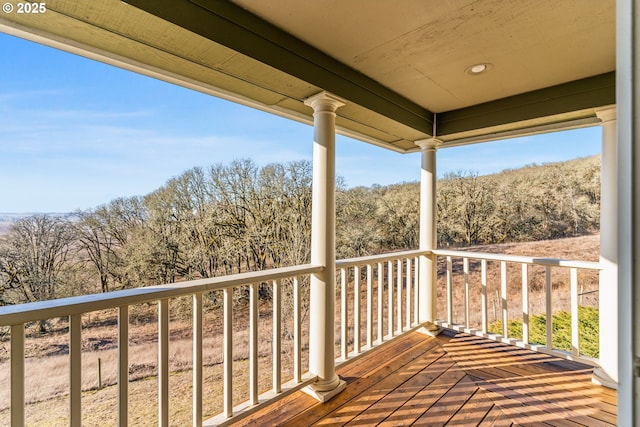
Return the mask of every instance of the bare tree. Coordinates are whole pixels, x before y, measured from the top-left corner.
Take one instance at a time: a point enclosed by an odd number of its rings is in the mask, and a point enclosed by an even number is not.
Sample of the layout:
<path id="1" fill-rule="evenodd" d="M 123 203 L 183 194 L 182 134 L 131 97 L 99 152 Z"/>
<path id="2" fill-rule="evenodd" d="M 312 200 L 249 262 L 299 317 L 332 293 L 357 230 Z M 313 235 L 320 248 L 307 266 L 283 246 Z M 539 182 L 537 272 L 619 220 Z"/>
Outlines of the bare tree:
<path id="1" fill-rule="evenodd" d="M 493 190 L 493 182 L 483 179 L 473 172 L 463 172 L 459 171 L 446 174 L 439 184 L 438 203 L 438 212 L 443 221 L 439 229 L 449 237 L 450 242 L 467 244 L 490 243 L 490 227 L 486 226 L 494 209 Z"/>
<path id="2" fill-rule="evenodd" d="M 81 212 L 78 213 L 78 220 L 74 225 L 78 247 L 87 256 L 89 261 L 95 268 L 99 277 L 101 293 L 110 291 L 110 284 L 118 275 L 117 271 L 122 262 L 119 256 L 120 240 L 117 235 L 113 213 L 107 206 L 101 206 L 93 211 Z"/>
<path id="3" fill-rule="evenodd" d="M 2 277 L 3 297 L 5 303 L 31 302 L 51 299 L 61 296 L 59 290 L 65 283 L 65 274 L 70 266 L 70 255 L 74 240 L 73 228 L 66 219 L 43 215 L 36 215 L 23 218 L 12 225 L 9 232 L 0 244 L 0 277 Z"/>

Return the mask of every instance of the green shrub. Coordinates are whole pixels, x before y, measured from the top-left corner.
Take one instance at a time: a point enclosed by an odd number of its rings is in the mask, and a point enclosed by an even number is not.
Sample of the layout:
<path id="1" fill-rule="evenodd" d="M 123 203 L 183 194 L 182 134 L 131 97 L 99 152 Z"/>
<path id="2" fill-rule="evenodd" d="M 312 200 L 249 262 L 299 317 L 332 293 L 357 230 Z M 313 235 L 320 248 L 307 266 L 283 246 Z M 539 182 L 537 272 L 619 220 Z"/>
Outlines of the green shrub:
<path id="1" fill-rule="evenodd" d="M 598 308 L 579 306 L 578 310 L 579 326 L 579 343 L 581 355 L 597 358 L 599 357 L 599 317 Z M 555 314 L 552 319 L 553 339 L 553 348 L 570 352 L 572 351 L 571 336 L 571 313 L 566 311 L 562 311 Z M 542 345 L 546 345 L 546 315 L 542 314 L 537 316 L 531 316 L 529 324 L 529 342 Z M 508 326 L 508 334 L 509 338 L 522 339 L 522 320 L 510 320 Z M 502 334 L 502 321 L 498 321 L 489 325 L 488 330 L 493 333 Z"/>

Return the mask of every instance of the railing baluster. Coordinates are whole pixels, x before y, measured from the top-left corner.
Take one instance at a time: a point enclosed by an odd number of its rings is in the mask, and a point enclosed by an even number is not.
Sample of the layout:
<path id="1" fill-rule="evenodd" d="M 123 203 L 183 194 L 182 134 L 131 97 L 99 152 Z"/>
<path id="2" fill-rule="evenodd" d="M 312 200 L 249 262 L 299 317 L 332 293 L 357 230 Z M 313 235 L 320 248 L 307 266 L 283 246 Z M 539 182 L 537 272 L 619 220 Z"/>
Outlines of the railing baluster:
<path id="1" fill-rule="evenodd" d="M 403 267 L 401 259 L 396 260 L 397 270 L 397 279 L 396 277 L 397 285 L 397 293 L 396 297 L 397 303 L 396 311 L 397 317 L 397 333 L 400 334 L 402 333 L 403 316 L 402 309 L 402 285 L 403 271 Z"/>
<path id="2" fill-rule="evenodd" d="M 471 327 L 469 325 L 469 258 L 463 258 L 463 268 L 464 290 L 464 299 L 465 321 L 465 327 L 467 328 Z"/>
<path id="3" fill-rule="evenodd" d="M 503 338 L 508 338 L 508 311 L 507 288 L 507 267 L 505 261 L 501 261 L 501 288 L 502 310 L 502 334 Z"/>
<path id="4" fill-rule="evenodd" d="M 281 334 L 281 280 L 278 279 L 273 282 L 273 349 L 273 389 L 274 393 L 281 393 Z"/>
<path id="5" fill-rule="evenodd" d="M 387 261 L 387 279 L 388 301 L 387 315 L 388 321 L 388 333 L 389 337 L 394 337 L 393 322 L 393 265 L 392 261 Z"/>
<path id="6" fill-rule="evenodd" d="M 233 347 L 232 324 L 233 317 L 232 300 L 233 288 L 225 288 L 223 291 L 223 299 L 224 303 L 223 314 L 223 378 L 224 383 L 223 390 L 223 413 L 228 418 L 233 415 L 233 362 L 232 358 L 233 354 Z"/>
<path id="7" fill-rule="evenodd" d="M 523 335 L 522 339 L 524 344 L 529 344 L 529 311 L 528 288 L 528 265 L 523 263 L 522 266 L 522 310 L 523 324 L 522 329 Z"/>
<path id="8" fill-rule="evenodd" d="M 118 426 L 125 427 L 128 425 L 128 393 L 129 371 L 128 348 L 129 350 L 129 313 L 128 306 L 119 306 L 118 315 L 118 383 L 117 387 L 118 399 Z"/>
<path id="9" fill-rule="evenodd" d="M 372 349 L 373 341 L 373 286 L 372 282 L 373 268 L 371 264 L 367 264 L 367 347 Z"/>
<path id="10" fill-rule="evenodd" d="M 258 290 L 259 283 L 253 283 L 249 285 L 249 312 L 250 320 L 249 330 L 250 335 L 249 350 L 250 354 L 249 373 L 249 397 L 251 404 L 257 404 L 259 392 L 258 385 L 258 338 L 259 334 L 258 327 L 259 314 L 258 309 Z"/>
<path id="11" fill-rule="evenodd" d="M 353 272 L 354 276 L 354 293 L 353 316 L 354 328 L 353 332 L 354 342 L 354 353 L 355 355 L 359 354 L 361 349 L 360 334 L 360 270 L 360 266 L 354 266 Z"/>
<path id="12" fill-rule="evenodd" d="M 413 277 L 414 277 L 414 323 L 416 326 L 419 322 L 419 311 L 420 307 L 419 306 L 420 302 L 419 283 L 419 258 L 415 256 L 413 265 L 415 269 Z"/>
<path id="13" fill-rule="evenodd" d="M 294 340 L 293 344 L 294 348 L 294 380 L 299 384 L 302 380 L 302 366 L 301 362 L 302 358 L 302 342 L 301 337 L 302 333 L 301 322 L 301 303 L 300 288 L 302 279 L 298 277 L 294 277 L 293 282 L 293 287 L 294 323 L 293 327 L 294 329 Z"/>
<path id="14" fill-rule="evenodd" d="M 546 348 L 550 350 L 554 349 L 553 348 L 552 335 L 552 297 L 551 270 L 550 266 L 545 266 L 545 281 L 546 303 Z"/>
<path id="15" fill-rule="evenodd" d="M 202 406 L 203 402 L 202 398 L 203 394 L 202 380 L 203 376 L 203 349 L 202 345 L 203 333 L 203 294 L 201 292 L 193 294 L 192 298 L 193 302 L 193 382 L 192 395 L 193 393 L 192 411 L 193 425 L 198 427 L 202 425 Z"/>
<path id="16" fill-rule="evenodd" d="M 446 257 L 447 269 L 446 283 L 447 289 L 447 321 L 448 325 L 453 325 L 453 312 L 452 289 L 452 258 L 449 256 Z"/>
<path id="17" fill-rule="evenodd" d="M 571 320 L 572 342 L 572 353 L 576 356 L 580 356 L 579 341 L 579 320 L 578 297 L 578 285 L 577 268 L 570 268 L 570 281 L 571 303 Z"/>
<path id="18" fill-rule="evenodd" d="M 168 299 L 161 299 L 158 303 L 158 420 L 159 426 L 168 427 L 169 423 L 169 303 Z"/>
<path id="19" fill-rule="evenodd" d="M 346 276 L 346 271 L 345 267 L 340 269 L 341 279 L 341 355 L 343 360 L 347 360 L 348 354 L 348 334 L 347 330 L 348 322 L 348 314 Z"/>
<path id="20" fill-rule="evenodd" d="M 10 337 L 11 350 L 11 425 L 21 427 L 25 425 L 24 406 L 25 383 L 24 368 L 24 339 L 25 331 L 24 324 L 11 325 L 11 339 Z"/>
<path id="21" fill-rule="evenodd" d="M 412 284 L 411 277 L 411 258 L 406 258 L 406 283 L 405 281 L 406 288 L 406 294 L 405 323 L 406 327 L 408 330 L 411 326 L 411 282 Z"/>
<path id="22" fill-rule="evenodd" d="M 481 301 L 482 331 L 485 335 L 488 331 L 487 306 L 488 303 L 487 298 L 487 260 L 483 259 L 481 261 Z"/>
<path id="23" fill-rule="evenodd" d="M 81 373 L 81 314 L 74 314 L 69 317 L 70 344 L 69 348 L 70 360 L 70 426 L 82 426 L 81 398 L 81 388 L 82 384 Z"/>
<path id="24" fill-rule="evenodd" d="M 383 332 L 383 292 L 384 288 L 383 271 L 383 263 L 378 261 L 377 272 L 378 300 L 377 301 L 377 337 L 379 342 L 382 343 L 384 339 Z"/>

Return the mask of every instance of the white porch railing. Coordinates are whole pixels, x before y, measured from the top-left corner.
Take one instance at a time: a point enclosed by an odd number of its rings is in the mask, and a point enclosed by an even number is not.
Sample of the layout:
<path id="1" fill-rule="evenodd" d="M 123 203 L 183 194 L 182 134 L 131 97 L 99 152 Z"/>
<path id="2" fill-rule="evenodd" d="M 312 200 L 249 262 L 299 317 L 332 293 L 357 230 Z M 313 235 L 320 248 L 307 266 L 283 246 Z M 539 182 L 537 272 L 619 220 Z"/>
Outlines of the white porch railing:
<path id="1" fill-rule="evenodd" d="M 17 426 L 24 425 L 25 419 L 25 324 L 36 321 L 69 316 L 70 425 L 81 425 L 82 380 L 81 357 L 81 318 L 82 314 L 110 308 L 118 310 L 118 425 L 127 425 L 129 401 L 129 307 L 139 303 L 158 302 L 158 409 L 159 425 L 169 425 L 169 298 L 192 296 L 193 311 L 193 425 L 217 425 L 241 418 L 254 411 L 262 403 L 282 397 L 313 382 L 316 377 L 302 370 L 303 355 L 300 292 L 300 278 L 322 271 L 321 266 L 304 265 L 123 291 L 5 307 L 0 308 L 0 326 L 11 326 L 11 424 Z M 437 256 L 446 261 L 446 318 L 437 322 L 440 326 L 472 333 L 538 350 L 596 363 L 592 360 L 581 358 L 578 333 L 578 270 L 600 270 L 598 263 L 441 250 L 431 252 L 417 250 L 337 261 L 339 312 L 338 330 L 339 354 L 335 363 L 340 364 L 356 360 L 359 355 L 420 326 L 420 305 L 425 297 L 419 294 L 419 256 Z M 527 270 L 533 264 L 545 269 L 546 343 L 553 343 L 552 314 L 552 269 L 569 269 L 570 283 L 573 351 L 569 354 L 555 349 L 529 343 L 529 278 Z M 214 418 L 203 420 L 203 317 L 203 294 L 212 291 L 223 291 L 223 364 L 224 380 L 222 413 Z M 233 288 L 249 286 L 249 386 L 248 401 L 233 408 L 233 309 L 232 298 Z M 271 283 L 273 292 L 272 387 L 267 393 L 258 394 L 258 287 L 260 283 Z M 282 384 L 281 347 L 281 285 L 284 280 L 293 283 L 293 380 Z M 507 263 L 521 264 L 523 337 L 518 341 L 508 336 L 509 307 L 513 301 L 508 298 Z M 488 329 L 487 300 L 487 263 L 500 263 L 500 287 L 502 334 L 491 334 Z M 462 288 L 464 309 L 462 319 L 454 319 L 454 275 L 453 262 L 456 258 L 462 260 Z M 480 282 L 472 282 L 469 265 L 471 260 L 481 263 Z M 469 296 L 475 288 L 481 293 L 480 307 L 474 306 Z M 471 320 L 473 312 L 480 312 L 480 328 L 474 328 Z"/>
<path id="2" fill-rule="evenodd" d="M 575 261 L 557 259 L 446 250 L 434 250 L 433 252 L 437 257 L 446 259 L 446 318 L 437 322 L 440 326 L 477 335 L 574 360 L 578 360 L 593 365 L 598 365 L 598 359 L 581 355 L 579 340 L 579 292 L 578 270 L 601 271 L 601 266 L 598 262 Z M 554 285 L 552 273 L 555 269 L 568 270 L 570 278 L 569 291 L 571 323 L 571 352 L 553 348 L 553 311 Z M 545 271 L 544 287 L 545 343 L 530 343 L 530 289 L 529 266 L 541 266 Z M 508 263 L 521 265 L 521 304 L 522 336 L 517 339 L 509 336 L 508 328 L 510 308 L 514 301 L 508 292 L 509 279 L 507 275 L 507 267 Z M 499 293 L 501 333 L 490 333 L 488 325 L 488 297 L 487 266 L 488 262 L 499 263 L 500 268 L 499 279 Z M 461 259 L 463 266 L 460 274 L 464 308 L 461 318 L 454 319 L 453 311 L 454 297 L 454 280 L 453 259 Z M 470 260 L 480 261 L 480 279 L 473 283 L 470 279 Z M 473 287 L 479 289 L 481 297 L 479 307 L 470 304 L 470 294 Z M 471 313 L 479 311 L 481 316 L 479 328 L 472 325 Z"/>
<path id="3" fill-rule="evenodd" d="M 418 283 L 418 257 L 428 252 L 415 250 L 359 258 L 340 260 L 336 262 L 336 267 L 339 272 L 340 304 L 340 356 L 336 363 L 342 364 L 375 347 L 420 325 L 418 317 L 420 299 Z M 362 312 L 364 307 L 364 317 Z"/>
<path id="4" fill-rule="evenodd" d="M 81 316 L 86 313 L 113 308 L 118 309 L 118 351 L 117 396 L 118 425 L 128 425 L 129 379 L 129 309 L 131 305 L 148 302 L 158 302 L 158 421 L 161 426 L 169 426 L 169 298 L 192 296 L 193 310 L 193 425 L 217 425 L 233 416 L 239 418 L 260 403 L 288 394 L 313 382 L 315 377 L 301 372 L 300 283 L 299 278 L 321 271 L 322 267 L 310 265 L 298 266 L 157 286 L 4 307 L 0 308 L 0 326 L 11 326 L 11 426 L 25 425 L 25 357 L 25 323 L 69 316 L 69 380 L 70 426 L 80 426 L 82 422 Z M 202 352 L 203 348 L 203 292 L 222 291 L 224 295 L 223 358 L 224 385 L 223 392 L 223 412 L 217 417 L 203 422 Z M 244 404 L 233 409 L 233 392 L 234 386 L 232 349 L 233 337 L 232 319 L 233 315 L 232 293 L 234 288 L 249 285 L 250 326 L 249 383 L 249 400 Z M 273 285 L 273 387 L 269 392 L 258 395 L 258 284 L 267 282 Z M 281 384 L 281 282 L 287 279 L 293 280 L 293 309 L 294 329 L 293 380 Z"/>

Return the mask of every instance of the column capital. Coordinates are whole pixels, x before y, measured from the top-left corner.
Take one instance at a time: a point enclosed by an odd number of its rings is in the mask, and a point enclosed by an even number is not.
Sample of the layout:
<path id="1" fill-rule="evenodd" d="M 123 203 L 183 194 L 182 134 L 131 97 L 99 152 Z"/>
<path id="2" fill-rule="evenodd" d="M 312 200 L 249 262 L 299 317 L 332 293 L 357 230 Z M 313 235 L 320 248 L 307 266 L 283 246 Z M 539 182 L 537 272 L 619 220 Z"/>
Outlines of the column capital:
<path id="1" fill-rule="evenodd" d="M 430 138 L 414 141 L 415 144 L 420 147 L 422 151 L 430 149 L 436 149 L 441 145 L 443 144 L 443 141 L 439 139 L 434 137 L 435 138 Z"/>
<path id="2" fill-rule="evenodd" d="M 613 106 L 609 106 L 602 108 L 596 109 L 596 115 L 601 121 L 603 123 L 611 121 L 615 121 L 617 117 L 616 111 L 616 105 L 611 105 Z"/>
<path id="3" fill-rule="evenodd" d="M 334 112 L 340 107 L 345 105 L 347 101 L 339 97 L 329 93 L 325 91 L 323 91 L 305 99 L 304 104 L 313 108 L 314 112 L 321 111 L 329 111 Z"/>

